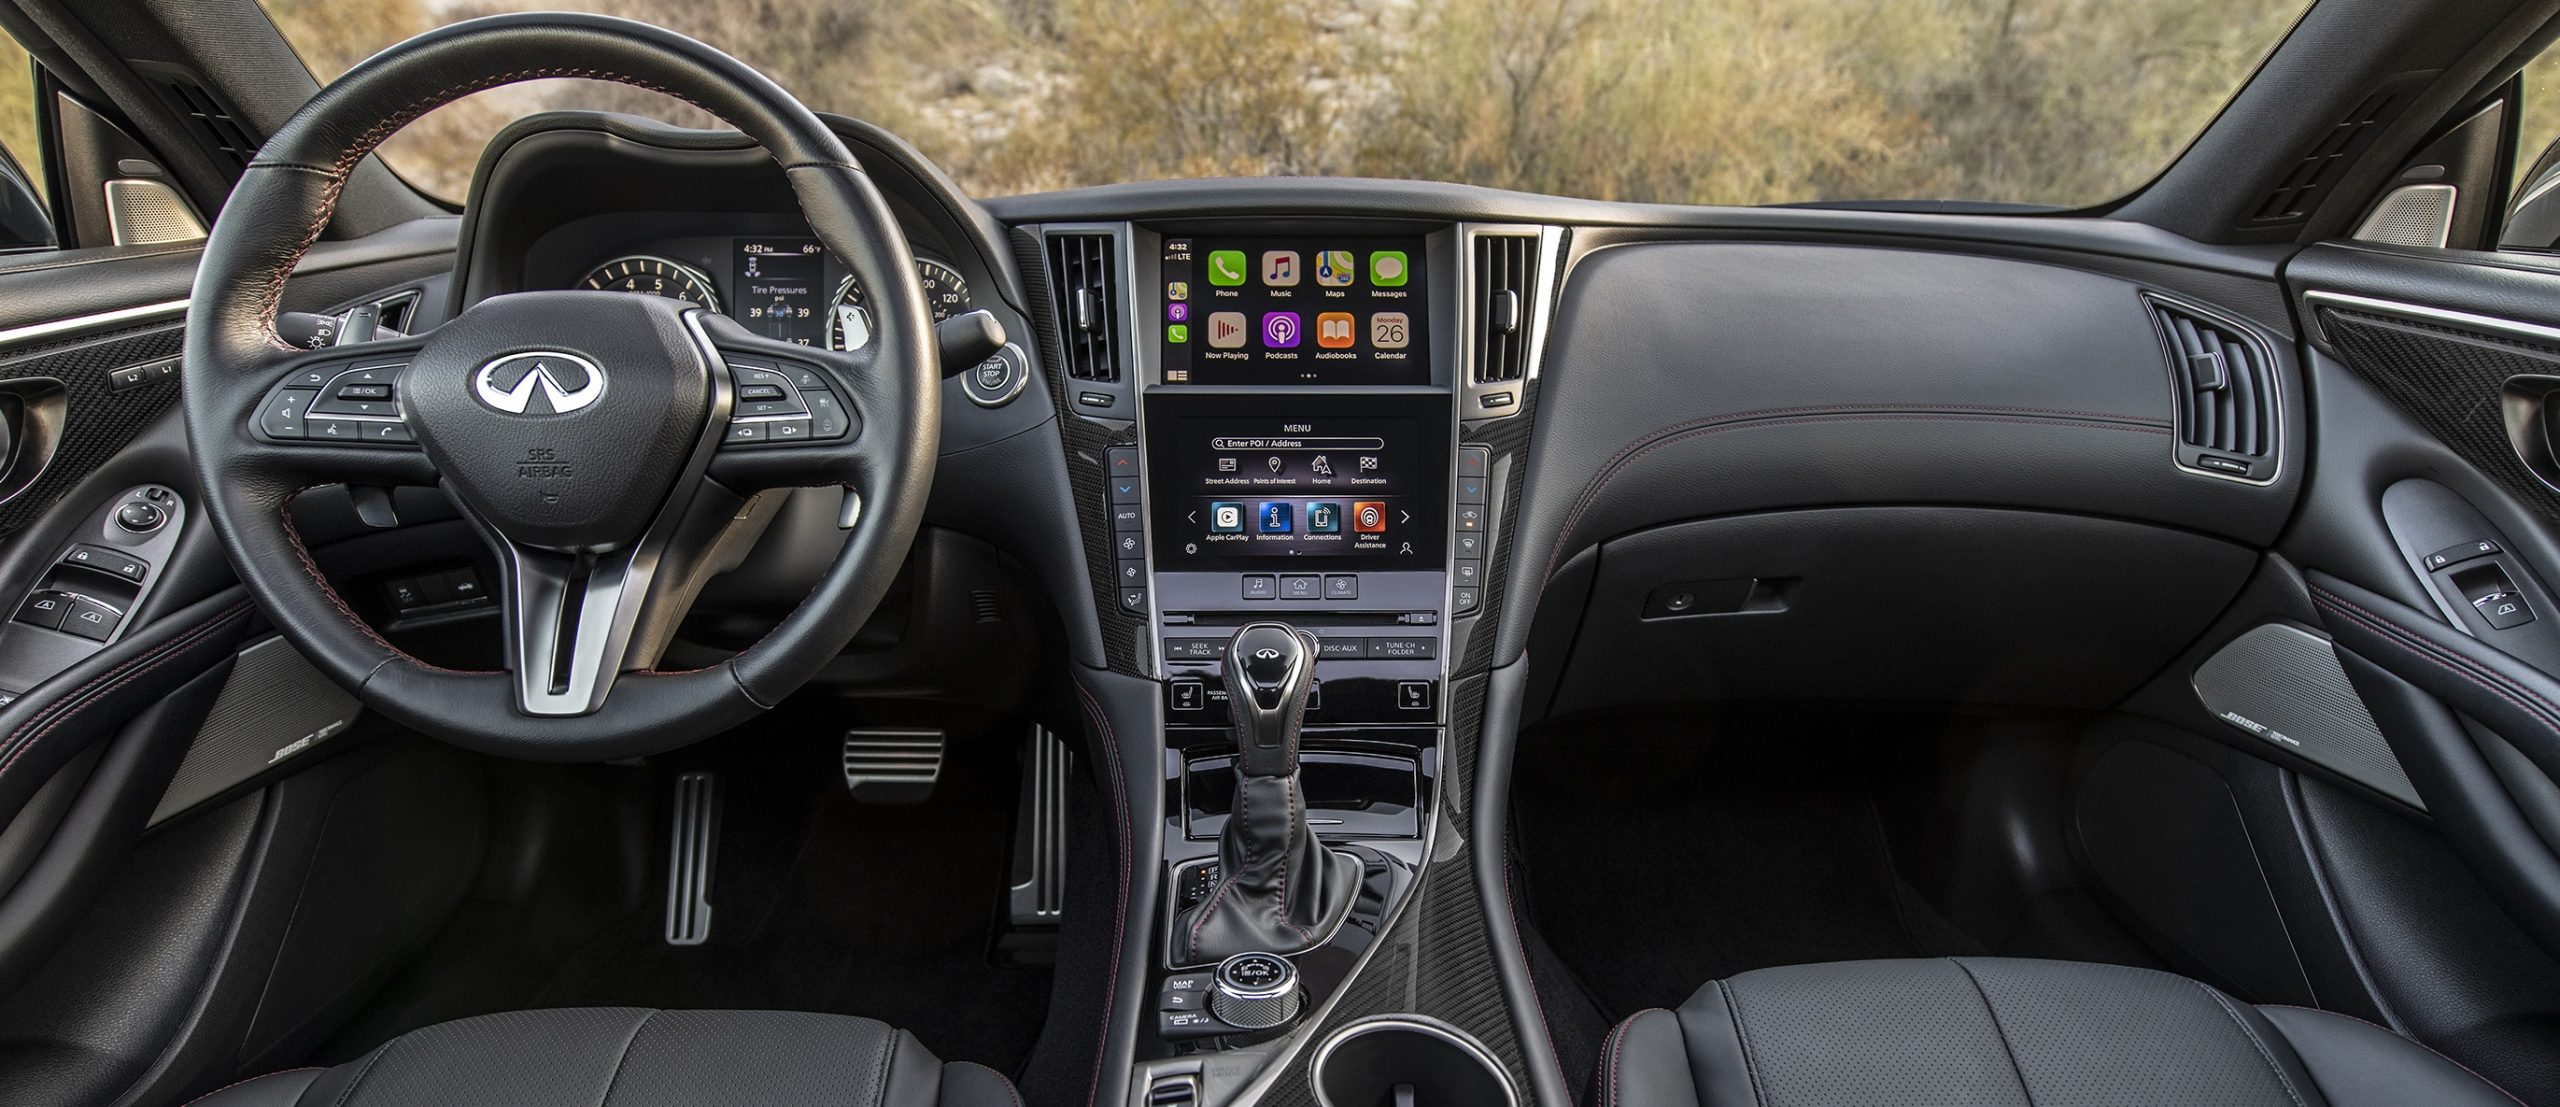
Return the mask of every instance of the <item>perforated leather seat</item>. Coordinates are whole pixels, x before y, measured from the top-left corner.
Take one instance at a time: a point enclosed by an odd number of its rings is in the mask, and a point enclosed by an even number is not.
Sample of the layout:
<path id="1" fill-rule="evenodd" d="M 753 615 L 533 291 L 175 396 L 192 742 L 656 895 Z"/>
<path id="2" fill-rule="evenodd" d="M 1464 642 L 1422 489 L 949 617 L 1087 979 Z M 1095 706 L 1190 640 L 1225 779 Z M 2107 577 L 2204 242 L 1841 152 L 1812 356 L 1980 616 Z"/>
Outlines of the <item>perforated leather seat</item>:
<path id="1" fill-rule="evenodd" d="M 2518 1101 L 2448 1059 L 2381 1027 L 2333 1013 L 2290 1007 L 2251 1007 L 2184 976 L 2134 968 L 2036 960 L 1961 958 L 1838 963 L 1759 970 L 1707 985 L 1676 1011 L 1646 1010 L 1622 1022 L 1603 1044 L 1596 1100 L 1607 1107 L 1970 1107 L 2114 1105 L 2152 1107 L 2518 1107 Z"/>
<path id="2" fill-rule="evenodd" d="M 593 1008 L 514 1012 L 448 1022 L 409 1033 L 344 1066 L 281 1073 L 237 1084 L 199 1100 L 195 1107 L 1017 1107 L 1021 1103 L 1005 1077 L 982 1066 L 937 1061 L 913 1036 L 874 1020 L 826 1014 Z"/>

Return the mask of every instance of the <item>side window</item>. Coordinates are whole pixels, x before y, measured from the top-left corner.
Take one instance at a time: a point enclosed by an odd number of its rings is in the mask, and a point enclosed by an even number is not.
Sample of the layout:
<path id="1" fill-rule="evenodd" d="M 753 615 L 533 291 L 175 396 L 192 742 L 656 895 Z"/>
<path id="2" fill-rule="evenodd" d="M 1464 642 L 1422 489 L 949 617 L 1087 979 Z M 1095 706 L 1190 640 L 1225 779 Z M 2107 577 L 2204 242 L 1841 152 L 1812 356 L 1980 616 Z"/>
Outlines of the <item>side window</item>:
<path id="1" fill-rule="evenodd" d="M 45 200 L 37 113 L 35 74 L 28 55 L 16 41 L 0 33 L 0 250 L 49 246 L 54 242 Z"/>

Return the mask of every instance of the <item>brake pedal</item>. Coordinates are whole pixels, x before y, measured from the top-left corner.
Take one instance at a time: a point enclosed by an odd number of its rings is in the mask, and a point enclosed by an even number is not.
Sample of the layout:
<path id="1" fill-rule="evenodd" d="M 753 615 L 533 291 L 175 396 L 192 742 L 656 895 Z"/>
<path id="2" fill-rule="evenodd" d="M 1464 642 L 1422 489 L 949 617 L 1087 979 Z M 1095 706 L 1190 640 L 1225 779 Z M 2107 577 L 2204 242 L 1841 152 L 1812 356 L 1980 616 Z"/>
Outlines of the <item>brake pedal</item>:
<path id="1" fill-rule="evenodd" d="M 946 737 L 939 729 L 870 729 L 848 731 L 843 741 L 842 770 L 851 796 L 860 803 L 917 804 L 929 797 L 938 779 Z"/>
<path id="2" fill-rule="evenodd" d="M 710 937 L 713 914 L 711 895 L 721 809 L 718 776 L 708 772 L 689 772 L 676 778 L 666 907 L 665 942 L 671 946 L 703 945 Z"/>
<path id="3" fill-rule="evenodd" d="M 1063 908 L 1067 830 L 1067 792 L 1071 754 L 1067 745 L 1049 730 L 1034 724 L 1020 786 L 1009 895 L 1009 918 L 1014 927 L 1057 925 Z"/>

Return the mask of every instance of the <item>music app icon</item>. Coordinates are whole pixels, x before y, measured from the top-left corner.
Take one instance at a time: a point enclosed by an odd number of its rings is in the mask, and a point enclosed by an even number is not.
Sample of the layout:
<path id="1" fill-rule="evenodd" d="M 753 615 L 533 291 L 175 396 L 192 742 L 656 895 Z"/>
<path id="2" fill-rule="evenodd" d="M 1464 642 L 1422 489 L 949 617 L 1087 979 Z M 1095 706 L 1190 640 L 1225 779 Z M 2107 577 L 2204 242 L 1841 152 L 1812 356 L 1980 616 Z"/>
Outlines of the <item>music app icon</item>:
<path id="1" fill-rule="evenodd" d="M 1262 280 L 1265 285 L 1271 287 L 1292 287 L 1300 284 L 1299 255 L 1296 251 L 1267 251 L 1262 256 Z"/>

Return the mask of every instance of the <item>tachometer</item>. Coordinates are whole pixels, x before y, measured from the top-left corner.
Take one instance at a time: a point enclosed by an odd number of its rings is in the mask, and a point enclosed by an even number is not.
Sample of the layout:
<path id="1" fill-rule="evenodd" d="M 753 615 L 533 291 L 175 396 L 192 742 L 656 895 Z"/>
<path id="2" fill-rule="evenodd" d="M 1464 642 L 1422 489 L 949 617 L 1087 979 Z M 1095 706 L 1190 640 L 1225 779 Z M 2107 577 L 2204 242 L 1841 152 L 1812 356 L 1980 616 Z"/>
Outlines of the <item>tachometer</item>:
<path id="1" fill-rule="evenodd" d="M 713 312 L 720 311 L 720 301 L 710 278 L 700 270 L 669 259 L 648 255 L 633 255 L 615 259 L 598 266 L 581 279 L 580 287 L 589 289 L 634 292 L 679 299 Z"/>
<path id="2" fill-rule="evenodd" d="M 826 338 L 829 348 L 839 350 L 855 350 L 867 345 L 872 329 L 864 291 L 856 278 L 848 277 L 839 285 L 835 305 L 830 314 Z M 918 258 L 916 267 L 933 321 L 939 323 L 973 308 L 965 278 L 950 265 L 933 259 Z"/>

